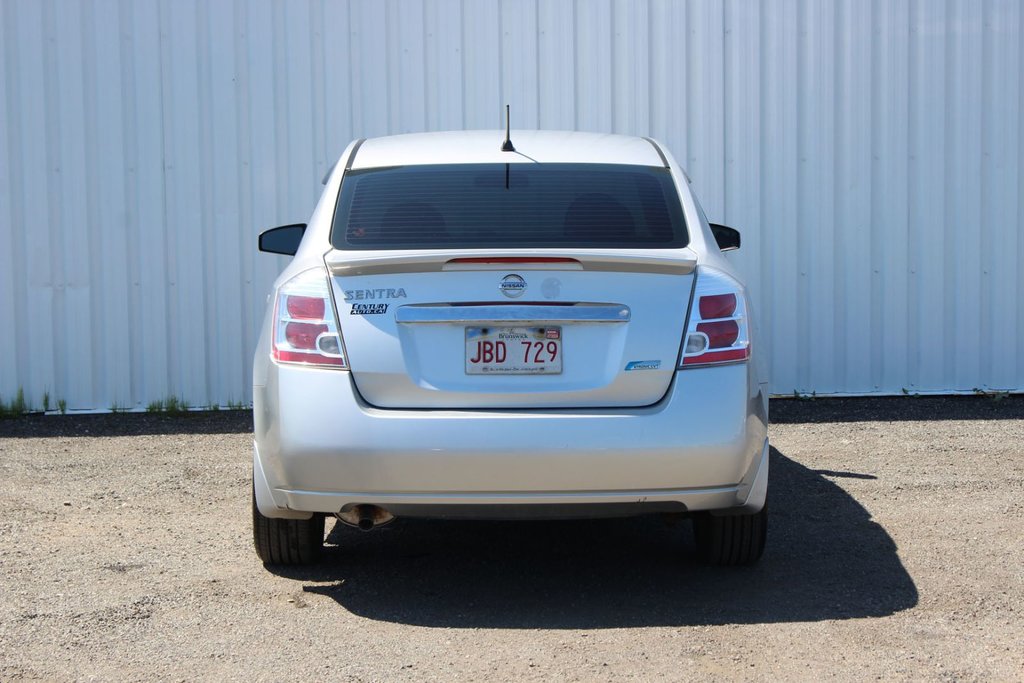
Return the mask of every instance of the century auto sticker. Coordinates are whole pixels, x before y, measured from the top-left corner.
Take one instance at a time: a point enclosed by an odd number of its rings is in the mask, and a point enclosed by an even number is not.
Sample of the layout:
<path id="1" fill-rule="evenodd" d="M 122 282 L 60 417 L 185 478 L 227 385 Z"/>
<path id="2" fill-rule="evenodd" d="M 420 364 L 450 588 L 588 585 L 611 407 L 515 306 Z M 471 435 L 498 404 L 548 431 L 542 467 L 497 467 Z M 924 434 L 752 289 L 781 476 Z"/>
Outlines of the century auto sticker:
<path id="1" fill-rule="evenodd" d="M 386 313 L 389 304 L 352 304 L 350 312 L 350 315 L 376 315 Z"/>

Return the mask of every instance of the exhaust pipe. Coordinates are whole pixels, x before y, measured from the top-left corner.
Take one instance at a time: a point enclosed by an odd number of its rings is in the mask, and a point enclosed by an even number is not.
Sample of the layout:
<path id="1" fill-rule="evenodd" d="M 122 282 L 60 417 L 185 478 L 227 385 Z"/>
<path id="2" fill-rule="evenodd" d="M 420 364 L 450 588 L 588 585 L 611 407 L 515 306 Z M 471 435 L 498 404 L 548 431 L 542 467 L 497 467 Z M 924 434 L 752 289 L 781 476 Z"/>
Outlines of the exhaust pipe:
<path id="1" fill-rule="evenodd" d="M 365 531 L 370 531 L 375 525 L 373 513 L 364 507 L 360 512 L 360 513 L 357 525 L 360 530 Z"/>
<path id="2" fill-rule="evenodd" d="M 337 518 L 345 524 L 359 529 L 363 531 L 370 531 L 376 527 L 393 521 L 395 517 L 385 509 L 375 505 L 360 504 L 335 514 Z"/>

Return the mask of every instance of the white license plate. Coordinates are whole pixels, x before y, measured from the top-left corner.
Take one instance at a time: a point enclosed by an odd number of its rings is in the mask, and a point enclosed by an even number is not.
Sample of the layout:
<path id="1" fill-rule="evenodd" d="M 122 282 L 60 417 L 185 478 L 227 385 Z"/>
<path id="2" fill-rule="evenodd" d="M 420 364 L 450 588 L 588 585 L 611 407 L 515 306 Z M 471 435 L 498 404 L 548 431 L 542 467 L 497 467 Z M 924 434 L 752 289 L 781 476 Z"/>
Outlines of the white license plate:
<path id="1" fill-rule="evenodd" d="M 467 374 L 560 374 L 562 370 L 562 336 L 560 327 L 547 326 L 543 327 L 465 327 L 465 366 Z"/>

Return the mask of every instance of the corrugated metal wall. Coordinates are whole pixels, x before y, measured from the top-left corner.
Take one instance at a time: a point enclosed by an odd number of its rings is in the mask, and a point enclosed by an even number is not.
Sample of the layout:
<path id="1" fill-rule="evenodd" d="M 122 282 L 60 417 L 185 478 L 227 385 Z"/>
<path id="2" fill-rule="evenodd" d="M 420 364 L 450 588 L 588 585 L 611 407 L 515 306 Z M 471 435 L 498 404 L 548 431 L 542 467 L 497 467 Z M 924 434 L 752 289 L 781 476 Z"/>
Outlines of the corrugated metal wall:
<path id="1" fill-rule="evenodd" d="M 710 218 L 742 229 L 745 247 L 735 256 L 755 292 L 774 392 L 878 393 L 1024 388 L 1024 269 L 1021 5 L 1017 0 L 692 2 L 391 0 L 386 2 L 122 0 L 2 0 L 0 19 L 0 321 L 0 395 L 9 399 L 20 386 L 38 407 L 45 391 L 74 409 L 134 408 L 175 393 L 195 405 L 248 400 L 251 356 L 266 294 L 283 261 L 254 251 L 259 228 L 306 219 L 320 190 L 320 178 L 350 139 L 403 132 L 501 126 L 504 103 L 511 102 L 515 126 L 616 132 L 659 137 L 688 169 Z"/>

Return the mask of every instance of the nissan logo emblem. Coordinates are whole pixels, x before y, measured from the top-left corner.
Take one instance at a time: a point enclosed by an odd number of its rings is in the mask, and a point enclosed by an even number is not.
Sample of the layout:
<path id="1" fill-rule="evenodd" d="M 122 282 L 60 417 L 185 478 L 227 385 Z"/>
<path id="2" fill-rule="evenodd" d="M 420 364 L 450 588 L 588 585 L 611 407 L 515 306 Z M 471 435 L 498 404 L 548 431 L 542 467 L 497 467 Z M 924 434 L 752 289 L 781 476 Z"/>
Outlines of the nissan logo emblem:
<path id="1" fill-rule="evenodd" d="M 516 298 L 521 296 L 525 291 L 527 285 L 525 281 L 521 276 L 514 274 L 510 274 L 501 279 L 499 289 L 507 296 L 511 298 Z"/>

